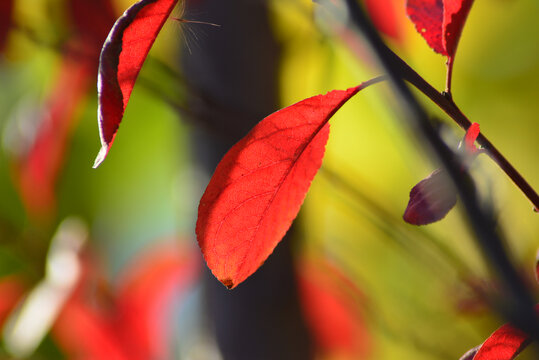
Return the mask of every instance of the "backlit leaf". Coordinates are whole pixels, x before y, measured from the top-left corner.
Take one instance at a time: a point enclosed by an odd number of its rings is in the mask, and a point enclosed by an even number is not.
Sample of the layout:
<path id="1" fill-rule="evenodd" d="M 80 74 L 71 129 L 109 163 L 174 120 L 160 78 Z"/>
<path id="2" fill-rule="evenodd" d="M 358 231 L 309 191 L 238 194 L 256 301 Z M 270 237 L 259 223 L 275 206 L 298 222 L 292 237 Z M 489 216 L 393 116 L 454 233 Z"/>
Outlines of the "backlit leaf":
<path id="1" fill-rule="evenodd" d="M 361 85 L 344 91 L 336 90 L 304 100 L 268 116 L 258 124 L 241 140 L 228 151 L 219 164 L 199 204 L 196 230 L 198 241 L 208 265 L 215 276 L 228 288 L 234 288 L 259 268 L 285 234 L 296 216 L 315 175 L 321 165 L 329 132 L 329 120 L 342 105 L 361 89 Z"/>
<path id="2" fill-rule="evenodd" d="M 414 24 L 418 32 L 424 37 L 428 44 L 434 51 L 450 58 L 454 57 L 459 39 L 468 14 L 474 0 L 407 0 L 406 6 L 408 15 Z"/>
<path id="3" fill-rule="evenodd" d="M 443 13 L 443 0 L 407 0 L 406 9 L 408 15 L 415 26 L 417 31 L 422 35 L 429 45 L 434 51 L 443 55 L 448 55 L 443 44 L 442 35 Z"/>
<path id="4" fill-rule="evenodd" d="M 178 0 L 141 0 L 130 7 L 115 23 L 109 34 L 101 52 L 98 79 L 98 122 L 102 147 L 93 166 L 98 167 L 106 156 L 113 142 L 139 72 L 159 32 L 175 6 Z"/>

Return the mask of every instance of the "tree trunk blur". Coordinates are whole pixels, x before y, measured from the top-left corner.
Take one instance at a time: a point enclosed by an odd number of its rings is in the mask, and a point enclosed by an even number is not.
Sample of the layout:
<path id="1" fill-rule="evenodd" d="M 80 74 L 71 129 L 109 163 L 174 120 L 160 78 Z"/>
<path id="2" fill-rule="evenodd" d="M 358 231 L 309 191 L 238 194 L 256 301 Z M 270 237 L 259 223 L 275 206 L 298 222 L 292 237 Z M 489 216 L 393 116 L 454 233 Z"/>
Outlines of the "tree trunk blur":
<path id="1" fill-rule="evenodd" d="M 197 24 L 187 24 L 190 28 L 185 31 L 189 48 L 183 52 L 182 60 L 183 72 L 187 81 L 199 96 L 193 96 L 189 102 L 190 109 L 196 116 L 192 137 L 193 159 L 210 176 L 224 153 L 259 121 L 277 109 L 278 101 L 278 70 L 281 51 L 270 29 L 267 6 L 264 1 L 250 0 L 225 1 L 221 0 L 199 0 L 188 2 L 184 19 L 205 21 L 220 24 L 218 28 Z M 218 346 L 225 360 L 270 360 L 281 359 L 307 360 L 312 358 L 311 344 L 298 301 L 289 233 L 262 267 L 252 276 L 230 292 L 208 272 L 205 281 L 209 319 L 215 333 Z"/>

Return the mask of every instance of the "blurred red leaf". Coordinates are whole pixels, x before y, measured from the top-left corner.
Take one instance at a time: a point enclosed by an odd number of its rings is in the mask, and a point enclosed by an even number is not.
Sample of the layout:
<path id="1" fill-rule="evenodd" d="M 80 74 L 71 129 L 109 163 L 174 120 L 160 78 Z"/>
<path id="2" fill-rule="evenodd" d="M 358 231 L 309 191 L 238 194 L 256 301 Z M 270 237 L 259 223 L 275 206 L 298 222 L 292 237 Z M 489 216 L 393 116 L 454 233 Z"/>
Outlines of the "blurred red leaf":
<path id="1" fill-rule="evenodd" d="M 401 0 L 365 0 L 365 4 L 368 12 L 374 24 L 378 30 L 400 43 L 403 40 L 402 35 L 402 24 L 401 17 L 402 9 L 398 6 L 402 5 Z"/>
<path id="2" fill-rule="evenodd" d="M 209 267 L 218 280 L 230 289 L 235 287 L 259 268 L 285 234 L 299 210 L 313 178 L 321 165 L 329 132 L 329 120 L 342 105 L 361 89 L 362 85 L 343 91 L 336 90 L 306 99 L 272 114 L 261 121 L 241 140 L 228 151 L 219 164 L 199 204 L 196 231 L 199 244 Z"/>
<path id="3" fill-rule="evenodd" d="M 43 116 L 39 123 L 38 131 L 28 153 L 19 160 L 15 170 L 23 202 L 28 212 L 35 217 L 43 218 L 50 215 L 55 206 L 55 184 L 64 159 L 65 154 L 72 131 L 75 125 L 74 118 L 81 101 L 84 97 L 93 70 L 89 63 L 67 56 L 62 63 L 60 75 L 47 103 L 43 112 Z"/>
<path id="4" fill-rule="evenodd" d="M 12 16 L 14 5 L 14 0 L 2 0 L 0 3 L 0 54 L 4 50 L 7 40 L 7 36 L 9 32 L 12 22 Z"/>
<path id="5" fill-rule="evenodd" d="M 105 158 L 112 144 L 121 121 L 137 77 L 150 49 L 162 27 L 176 4 L 178 0 L 141 0 L 130 7 L 115 23 L 109 34 L 101 52 L 98 79 L 98 117 L 100 136 L 102 147 L 93 166 L 98 167 Z"/>
<path id="6" fill-rule="evenodd" d="M 474 0 L 407 0 L 406 8 L 408 15 L 414 24 L 418 32 L 424 37 L 428 44 L 434 51 L 450 58 L 454 57 L 459 39 L 468 14 Z"/>
<path id="7" fill-rule="evenodd" d="M 56 323 L 53 329 L 53 336 L 63 351 L 72 358 L 79 359 L 101 359 L 124 360 L 139 359 L 130 357 L 130 355 L 124 351 L 122 344 L 118 341 L 116 329 L 113 324 L 96 309 L 82 302 L 73 301 L 69 301 L 65 306 Z"/>
<path id="8" fill-rule="evenodd" d="M 297 269 L 298 275 L 298 286 L 301 303 L 309 327 L 319 351 L 326 355 L 332 355 L 340 359 L 364 359 L 370 350 L 370 337 L 365 324 L 361 310 L 363 295 L 359 290 L 343 273 L 333 266 L 327 263 L 319 261 L 308 261 L 304 260 L 299 262 Z"/>
<path id="9" fill-rule="evenodd" d="M 79 288 L 65 306 L 54 327 L 54 335 L 60 346 L 72 356 L 91 359 L 128 359 L 132 360 L 165 359 L 170 358 L 168 351 L 168 336 L 167 323 L 172 301 L 176 296 L 181 296 L 194 281 L 198 273 L 199 265 L 197 256 L 190 250 L 171 245 L 165 245 L 142 253 L 126 270 L 120 281 L 119 291 L 105 295 L 105 306 L 95 299 L 95 290 L 90 285 L 96 281 L 95 274 L 88 272 L 83 278 Z"/>
<path id="10" fill-rule="evenodd" d="M 167 330 L 167 312 L 175 295 L 182 292 L 191 285 L 198 275 L 200 254 L 186 249 L 181 250 L 176 246 L 162 246 L 158 249 L 145 253 L 134 261 L 129 270 L 121 280 L 121 286 L 117 295 L 118 320 L 124 330 L 121 334 L 124 342 L 138 348 L 137 352 L 141 359 L 166 359 L 171 357 L 166 351 L 168 347 Z M 132 339 L 137 339 L 136 343 L 132 343 Z"/>
<path id="11" fill-rule="evenodd" d="M 63 54 L 59 75 L 42 112 L 43 116 L 39 121 L 37 134 L 27 154 L 17 161 L 16 172 L 23 202 L 28 212 L 34 217 L 43 218 L 51 215 L 55 206 L 55 185 L 63 164 L 66 152 L 68 148 L 72 132 L 76 125 L 76 114 L 97 71 L 99 52 L 108 32 L 115 19 L 110 0 L 89 1 L 85 0 L 73 0 L 67 2 L 69 13 L 74 23 L 76 35 L 66 45 L 66 50 Z"/>
<path id="12" fill-rule="evenodd" d="M 7 276 L 0 279 L 0 326 L 3 325 L 5 320 L 9 313 L 15 306 L 20 299 L 21 299 L 25 289 L 24 290 L 23 282 L 18 278 L 14 276 Z"/>
<path id="13" fill-rule="evenodd" d="M 455 206 L 457 200 L 456 196 L 456 192 L 445 172 L 441 169 L 437 169 L 411 189 L 408 205 L 402 218 L 407 222 L 414 225 L 426 225 L 440 220 L 445 217 L 448 212 Z"/>

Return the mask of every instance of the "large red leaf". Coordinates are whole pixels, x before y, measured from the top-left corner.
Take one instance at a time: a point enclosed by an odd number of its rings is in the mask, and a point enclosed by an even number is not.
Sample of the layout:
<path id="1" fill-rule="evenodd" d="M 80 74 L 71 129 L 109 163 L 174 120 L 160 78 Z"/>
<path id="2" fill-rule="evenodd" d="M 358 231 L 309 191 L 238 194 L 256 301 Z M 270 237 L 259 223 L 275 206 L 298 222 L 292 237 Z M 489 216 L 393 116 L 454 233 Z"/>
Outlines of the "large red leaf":
<path id="1" fill-rule="evenodd" d="M 196 232 L 205 260 L 215 276 L 228 288 L 233 288 L 250 276 L 262 264 L 285 234 L 299 210 L 313 178 L 321 165 L 329 132 L 329 119 L 340 107 L 363 87 L 381 79 L 377 78 L 368 83 L 343 91 L 336 90 L 304 100 L 268 116 L 253 128 L 251 132 L 230 149 L 219 164 L 199 204 Z"/>
<path id="2" fill-rule="evenodd" d="M 7 36 L 11 26 L 12 22 L 12 15 L 14 0 L 2 0 L 0 3 L 0 53 L 3 51 L 6 44 Z"/>
<path id="3" fill-rule="evenodd" d="M 425 39 L 430 47 L 436 52 L 449 57 L 450 61 L 454 57 L 459 39 L 468 14 L 474 0 L 407 0 L 406 6 L 408 15 L 414 24 L 417 30 Z"/>
<path id="4" fill-rule="evenodd" d="M 130 7 L 115 23 L 109 34 L 101 52 L 98 79 L 98 118 L 100 135 L 102 147 L 93 166 L 98 167 L 106 156 L 113 142 L 139 72 L 154 41 L 178 0 L 141 0 Z"/>

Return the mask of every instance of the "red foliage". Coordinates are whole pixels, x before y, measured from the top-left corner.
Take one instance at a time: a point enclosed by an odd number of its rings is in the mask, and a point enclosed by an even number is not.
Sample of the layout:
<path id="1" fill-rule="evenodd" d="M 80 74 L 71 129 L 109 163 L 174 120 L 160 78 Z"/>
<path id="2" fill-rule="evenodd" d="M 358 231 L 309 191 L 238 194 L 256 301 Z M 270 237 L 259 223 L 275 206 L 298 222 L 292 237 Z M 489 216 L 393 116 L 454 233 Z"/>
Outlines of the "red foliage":
<path id="1" fill-rule="evenodd" d="M 102 147 L 96 159 L 94 167 L 99 166 L 106 156 L 113 142 L 139 72 L 159 32 L 175 6 L 178 0 L 141 0 L 130 7 L 116 22 L 110 32 L 101 52 L 98 79 L 98 87 L 99 107 L 98 112 L 100 136 Z"/>
<path id="2" fill-rule="evenodd" d="M 303 260 L 298 263 L 298 284 L 300 299 L 307 323 L 315 341 L 315 345 L 322 354 L 333 356 L 340 359 L 364 359 L 370 353 L 370 337 L 365 325 L 361 309 L 363 294 L 347 279 L 345 275 L 336 268 L 327 263 Z"/>
<path id="3" fill-rule="evenodd" d="M 373 22 L 377 29 L 386 35 L 400 43 L 403 40 L 402 35 L 402 17 L 401 19 L 402 8 L 401 10 L 402 0 L 366 0 L 365 3 L 367 10 Z"/>
<path id="4" fill-rule="evenodd" d="M 55 207 L 55 185 L 67 151 L 72 132 L 76 124 L 76 112 L 85 97 L 87 89 L 91 84 L 97 71 L 99 52 L 108 32 L 114 22 L 115 17 L 110 0 L 89 1 L 85 0 L 67 1 L 68 12 L 72 19 L 75 30 L 75 34 L 67 44 L 60 67 L 60 73 L 46 103 L 42 113 L 37 134 L 30 147 L 29 152 L 18 159 L 16 167 L 16 174 L 23 202 L 28 212 L 34 217 L 43 218 L 52 214 Z"/>
<path id="5" fill-rule="evenodd" d="M 168 347 L 167 313 L 175 296 L 181 296 L 193 282 L 198 274 L 199 264 L 197 256 L 191 251 L 171 246 L 164 246 L 152 251 L 145 251 L 127 270 L 120 282 L 121 286 L 118 292 L 108 294 L 104 301 L 95 301 L 95 290 L 90 285 L 97 280 L 90 273 L 83 278 L 80 287 L 66 304 L 53 328 L 53 334 L 62 349 L 70 355 L 78 358 L 99 359 L 129 359 L 138 360 L 170 358 Z"/>
<path id="6" fill-rule="evenodd" d="M 424 37 L 428 44 L 434 51 L 450 58 L 454 57 L 459 39 L 468 14 L 474 0 L 407 0 L 406 6 L 408 15 L 414 24 L 418 32 Z"/>
<path id="7" fill-rule="evenodd" d="M 489 337 L 481 346 L 473 359 L 476 360 L 513 360 L 531 341 L 528 335 L 520 330 L 508 324 L 505 324 L 498 329 L 492 334 Z"/>
<path id="8" fill-rule="evenodd" d="M 14 0 L 2 0 L 0 3 L 0 53 L 3 52 L 6 45 L 7 38 L 12 22 L 12 15 L 14 3 Z"/>
<path id="9" fill-rule="evenodd" d="M 215 276 L 228 288 L 233 288 L 243 281 L 261 266 L 285 234 L 299 210 L 313 178 L 321 165 L 329 132 L 329 120 L 342 105 L 360 90 L 360 86 L 343 91 L 336 90 L 304 100 L 268 116 L 258 124 L 222 158 L 199 204 L 196 230 L 198 241 L 208 265 Z"/>
<path id="10" fill-rule="evenodd" d="M 8 276 L 0 279 L 0 325 L 4 324 L 4 322 L 10 311 L 14 308 L 17 303 L 21 298 L 24 292 L 24 288 L 20 279 L 13 276 Z"/>
<path id="11" fill-rule="evenodd" d="M 22 199 L 27 211 L 35 217 L 43 218 L 51 213 L 55 206 L 55 184 L 64 159 L 69 140 L 74 126 L 74 120 L 77 108 L 84 97 L 93 72 L 91 65 L 68 56 L 62 63 L 60 75 L 42 114 L 37 135 L 28 153 L 16 164 L 16 175 Z"/>

